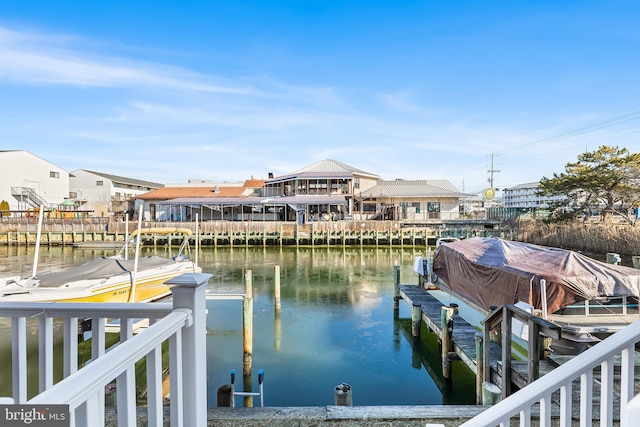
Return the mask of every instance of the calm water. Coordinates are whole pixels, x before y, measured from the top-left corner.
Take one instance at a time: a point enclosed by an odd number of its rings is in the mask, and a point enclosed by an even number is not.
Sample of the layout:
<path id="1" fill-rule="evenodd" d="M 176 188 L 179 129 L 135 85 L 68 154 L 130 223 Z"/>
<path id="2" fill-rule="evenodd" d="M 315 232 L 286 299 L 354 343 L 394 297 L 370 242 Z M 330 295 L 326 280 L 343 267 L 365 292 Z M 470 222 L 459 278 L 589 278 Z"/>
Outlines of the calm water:
<path id="1" fill-rule="evenodd" d="M 409 249 L 326 249 L 203 248 L 199 256 L 200 264 L 205 272 L 214 274 L 207 293 L 244 293 L 244 269 L 253 270 L 254 321 L 253 364 L 253 389 L 257 391 L 257 370 L 264 369 L 265 406 L 316 406 L 334 404 L 334 387 L 345 382 L 353 387 L 353 405 L 412 405 L 471 404 L 475 402 L 473 374 L 461 362 L 454 362 L 453 383 L 445 386 L 440 373 L 440 357 L 436 337 L 423 329 L 422 339 L 415 341 L 411 336 L 410 307 L 401 301 L 398 318 L 393 315 L 393 266 L 395 261 L 400 262 L 402 283 L 416 284 L 417 278 L 412 271 L 414 257 L 423 253 Z M 231 368 L 242 373 L 242 302 L 235 300 L 207 300 L 207 343 L 209 406 L 216 406 L 216 388 L 228 383 Z M 80 264 L 101 255 L 112 255 L 113 251 L 60 248 L 41 248 L 38 271 Z M 0 275 L 32 273 L 33 248 L 0 247 Z M 276 317 L 273 295 L 275 265 L 281 268 L 281 315 Z M 168 249 L 149 249 L 146 254 L 173 255 Z M 242 390 L 242 378 L 236 378 L 236 388 Z M 236 405 L 242 405 L 242 399 L 236 398 Z"/>

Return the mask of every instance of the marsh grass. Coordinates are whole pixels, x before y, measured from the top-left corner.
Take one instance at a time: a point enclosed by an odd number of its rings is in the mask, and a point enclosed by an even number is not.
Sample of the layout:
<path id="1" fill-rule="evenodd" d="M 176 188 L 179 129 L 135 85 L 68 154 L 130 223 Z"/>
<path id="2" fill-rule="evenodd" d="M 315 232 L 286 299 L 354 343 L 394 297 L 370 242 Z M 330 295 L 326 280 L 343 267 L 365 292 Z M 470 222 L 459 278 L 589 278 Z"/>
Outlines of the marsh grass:
<path id="1" fill-rule="evenodd" d="M 604 254 L 612 252 L 628 256 L 640 255 L 640 227 L 633 226 L 628 224 L 607 224 L 587 222 L 563 223 L 547 223 L 535 220 L 522 220 L 513 224 L 512 235 L 515 240 L 541 245 L 562 248 L 596 254 Z"/>

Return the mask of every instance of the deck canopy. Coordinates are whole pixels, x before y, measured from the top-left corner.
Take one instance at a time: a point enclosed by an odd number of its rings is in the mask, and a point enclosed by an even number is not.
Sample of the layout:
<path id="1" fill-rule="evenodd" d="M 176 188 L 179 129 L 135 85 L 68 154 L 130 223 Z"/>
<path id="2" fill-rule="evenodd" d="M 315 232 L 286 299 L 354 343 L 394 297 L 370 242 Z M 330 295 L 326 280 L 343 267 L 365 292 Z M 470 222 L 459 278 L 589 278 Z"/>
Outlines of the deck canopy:
<path id="1" fill-rule="evenodd" d="M 572 251 L 492 238 L 476 237 L 440 245 L 435 252 L 433 270 L 450 292 L 465 299 L 483 309 L 489 310 L 491 306 L 499 306 L 523 301 L 538 309 L 542 308 L 541 300 L 540 279 L 546 279 L 547 311 L 553 313 L 568 305 L 581 301 L 614 296 L 640 296 L 640 270 L 601 262 Z"/>

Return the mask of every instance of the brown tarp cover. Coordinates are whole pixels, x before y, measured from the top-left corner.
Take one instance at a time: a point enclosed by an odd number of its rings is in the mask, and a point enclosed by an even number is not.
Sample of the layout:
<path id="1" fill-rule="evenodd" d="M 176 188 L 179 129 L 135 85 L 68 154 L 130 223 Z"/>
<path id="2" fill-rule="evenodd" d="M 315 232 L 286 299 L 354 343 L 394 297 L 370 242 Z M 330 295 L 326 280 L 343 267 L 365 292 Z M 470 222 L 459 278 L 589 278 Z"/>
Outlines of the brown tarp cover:
<path id="1" fill-rule="evenodd" d="M 476 237 L 440 245 L 436 250 L 434 258 L 433 271 L 453 293 L 487 310 L 492 306 L 499 306 L 523 301 L 541 310 L 540 279 L 546 279 L 548 312 L 552 313 L 575 302 L 616 295 L 639 296 L 640 288 L 640 270 L 627 267 L 603 263 L 572 251 L 504 240 L 497 238 L 484 238 Z"/>

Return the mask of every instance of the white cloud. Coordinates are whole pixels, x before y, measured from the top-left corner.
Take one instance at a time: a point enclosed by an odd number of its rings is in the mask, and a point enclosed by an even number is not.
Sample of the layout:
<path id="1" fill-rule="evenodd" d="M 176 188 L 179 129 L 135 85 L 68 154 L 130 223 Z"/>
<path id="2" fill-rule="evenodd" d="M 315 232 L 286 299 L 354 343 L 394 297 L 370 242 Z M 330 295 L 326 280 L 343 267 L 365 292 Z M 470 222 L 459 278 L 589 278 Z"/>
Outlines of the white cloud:
<path id="1" fill-rule="evenodd" d="M 107 55 L 90 54 L 73 48 L 75 39 L 54 36 L 50 39 L 39 34 L 21 33 L 0 27 L 0 79 L 16 83 L 36 85 L 71 85 L 91 87 L 148 87 L 201 92 L 247 94 L 251 92 L 251 88 L 241 86 L 214 84 L 213 79 L 182 68 L 139 61 L 117 59 Z"/>

